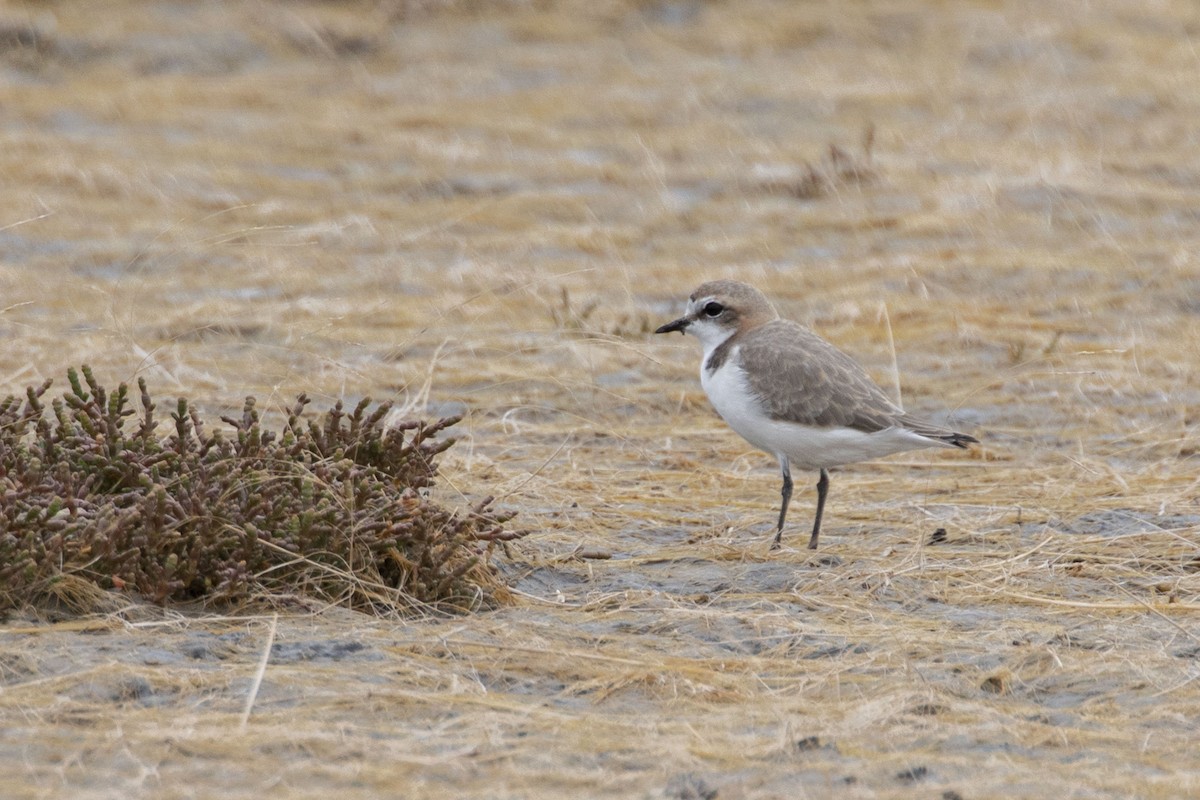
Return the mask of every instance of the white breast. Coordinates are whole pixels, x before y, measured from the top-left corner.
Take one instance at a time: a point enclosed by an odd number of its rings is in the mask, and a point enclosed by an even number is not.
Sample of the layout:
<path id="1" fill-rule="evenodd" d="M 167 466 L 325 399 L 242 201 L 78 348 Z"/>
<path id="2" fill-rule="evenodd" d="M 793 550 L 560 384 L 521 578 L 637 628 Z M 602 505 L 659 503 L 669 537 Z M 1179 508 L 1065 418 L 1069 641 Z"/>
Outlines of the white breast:
<path id="1" fill-rule="evenodd" d="M 869 433 L 849 428 L 821 428 L 770 418 L 763 410 L 759 400 L 750 389 L 739 361 L 739 348 L 735 344 L 721 368 L 711 372 L 706 370 L 708 351 L 701 367 L 701 383 L 715 410 L 740 435 L 756 447 L 780 458 L 786 456 L 792 465 L 802 469 L 820 469 L 858 462 L 912 449 L 937 446 L 941 443 L 897 427 Z"/>
<path id="2" fill-rule="evenodd" d="M 735 344 L 719 369 L 712 371 L 706 369 L 709 353 L 705 353 L 701 366 L 701 384 L 715 410 L 735 431 L 759 448 L 773 453 L 777 450 L 769 434 L 770 420 L 763 411 L 760 402 L 751 391 L 739 362 L 739 347 Z"/>

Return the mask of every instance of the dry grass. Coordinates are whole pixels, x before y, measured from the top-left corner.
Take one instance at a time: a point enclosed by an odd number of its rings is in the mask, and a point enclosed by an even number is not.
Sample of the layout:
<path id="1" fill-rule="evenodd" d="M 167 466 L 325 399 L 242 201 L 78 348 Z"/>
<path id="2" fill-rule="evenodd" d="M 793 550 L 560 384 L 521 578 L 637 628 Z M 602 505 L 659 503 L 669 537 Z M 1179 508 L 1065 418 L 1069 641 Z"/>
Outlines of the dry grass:
<path id="1" fill-rule="evenodd" d="M 333 610 L 302 617 L 212 618 L 126 608 L 86 621 L 9 620 L 0 637 L 2 780 L 10 796 L 286 796 L 678 797 L 714 788 L 721 797 L 1186 797 L 1200 791 L 1195 745 L 1200 708 L 1200 481 L 1196 479 L 1200 268 L 1193 124 L 1200 109 L 1194 42 L 1200 19 L 1192 4 L 922 4 L 910 0 L 843 7 L 804 4 L 212 3 L 192 11 L 114 1 L 81 8 L 55 2 L 9 6 L 0 15 L 0 67 L 10 82 L 0 117 L 5 192 L 0 197 L 0 394 L 87 362 L 110 384 L 140 375 L 227 414 L 249 393 L 281 411 L 300 390 L 353 400 L 364 395 L 467 413 L 464 440 L 446 455 L 444 501 L 463 506 L 493 492 L 534 534 L 512 547 L 513 606 L 467 619 L 384 622 Z M 767 551 L 778 488 L 772 467 L 715 420 L 696 381 L 696 343 L 648 336 L 702 279 L 748 279 L 869 365 L 915 412 L 950 413 L 985 442 L 972 456 L 922 454 L 846 469 L 833 477 L 822 552 Z M 812 494 L 797 487 L 787 544 L 800 547 Z M 866 181 L 822 160 L 832 144 L 872 170 Z M 842 175 L 813 192 L 779 190 L 815 170 Z M 276 638 L 257 692 L 251 688 L 271 630 Z"/>

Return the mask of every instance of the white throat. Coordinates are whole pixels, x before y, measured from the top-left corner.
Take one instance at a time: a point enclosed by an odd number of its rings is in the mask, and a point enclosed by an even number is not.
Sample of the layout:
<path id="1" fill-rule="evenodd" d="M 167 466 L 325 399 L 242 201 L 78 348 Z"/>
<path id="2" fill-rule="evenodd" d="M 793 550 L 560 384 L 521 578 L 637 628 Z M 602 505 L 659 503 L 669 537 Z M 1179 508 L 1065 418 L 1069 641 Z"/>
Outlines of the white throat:
<path id="1" fill-rule="evenodd" d="M 735 328 L 708 320 L 701 319 L 693 322 L 687 327 L 687 333 L 696 336 L 702 344 L 704 351 L 702 365 L 706 363 L 711 353 L 737 332 Z"/>

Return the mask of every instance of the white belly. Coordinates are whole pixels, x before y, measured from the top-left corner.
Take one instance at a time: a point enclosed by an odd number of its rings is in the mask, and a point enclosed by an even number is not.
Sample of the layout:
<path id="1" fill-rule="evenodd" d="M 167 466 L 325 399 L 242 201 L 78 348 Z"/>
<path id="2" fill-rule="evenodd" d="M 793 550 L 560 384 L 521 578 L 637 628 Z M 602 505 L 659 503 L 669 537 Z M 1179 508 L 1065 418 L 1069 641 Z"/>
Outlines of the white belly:
<path id="1" fill-rule="evenodd" d="M 736 347 L 719 370 L 709 375 L 701 366 L 701 383 L 716 411 L 734 430 L 753 445 L 781 459 L 785 456 L 793 466 L 803 469 L 820 469 L 868 460 L 908 450 L 936 446 L 940 443 L 902 428 L 894 427 L 870 433 L 849 428 L 820 428 L 771 418 L 763 412 L 760 402 L 750 390 L 738 362 Z"/>

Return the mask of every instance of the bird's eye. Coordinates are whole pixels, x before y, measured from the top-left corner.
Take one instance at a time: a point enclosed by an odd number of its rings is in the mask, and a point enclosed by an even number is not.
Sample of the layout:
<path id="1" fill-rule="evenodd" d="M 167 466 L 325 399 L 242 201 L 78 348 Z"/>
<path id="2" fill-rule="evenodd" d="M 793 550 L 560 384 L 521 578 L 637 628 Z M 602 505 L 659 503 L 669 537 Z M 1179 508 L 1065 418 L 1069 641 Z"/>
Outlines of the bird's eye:
<path id="1" fill-rule="evenodd" d="M 714 318 L 718 316 L 725 310 L 723 305 L 715 301 L 711 301 L 704 306 L 703 311 L 705 315 L 711 318 Z"/>

